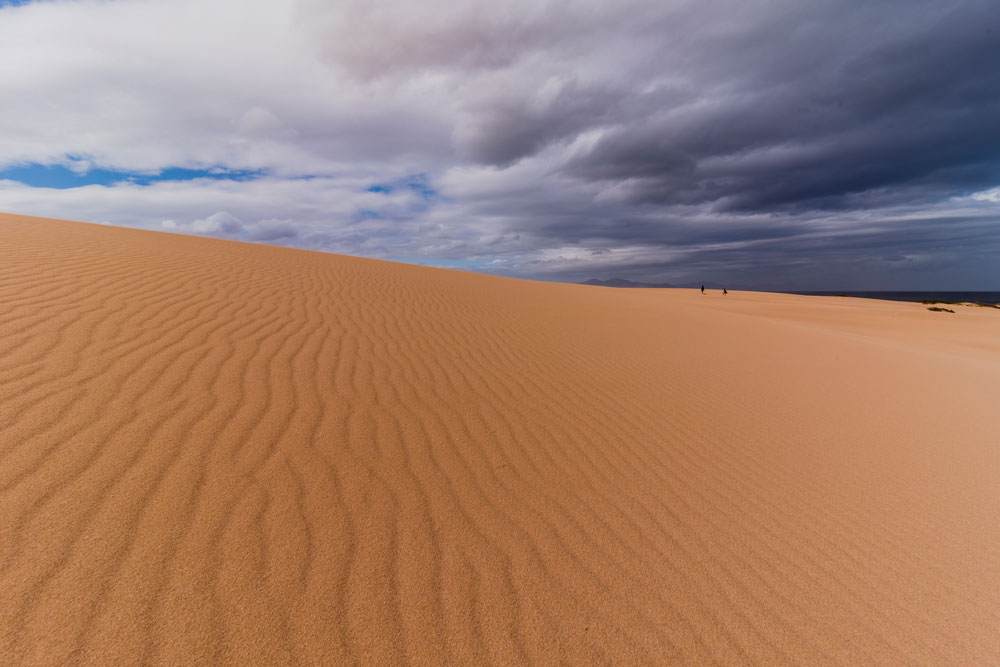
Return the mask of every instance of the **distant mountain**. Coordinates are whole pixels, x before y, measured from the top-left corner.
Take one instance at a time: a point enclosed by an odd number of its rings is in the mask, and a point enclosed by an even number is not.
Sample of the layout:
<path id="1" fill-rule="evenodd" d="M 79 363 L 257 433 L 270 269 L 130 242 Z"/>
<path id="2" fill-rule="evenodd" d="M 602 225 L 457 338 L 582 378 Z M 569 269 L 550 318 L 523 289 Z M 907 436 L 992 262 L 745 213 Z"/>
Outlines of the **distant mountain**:
<path id="1" fill-rule="evenodd" d="M 630 288 L 671 288 L 676 286 L 668 283 L 646 283 L 636 282 L 619 278 L 613 278 L 608 280 L 590 279 L 580 284 L 607 287 Z"/>

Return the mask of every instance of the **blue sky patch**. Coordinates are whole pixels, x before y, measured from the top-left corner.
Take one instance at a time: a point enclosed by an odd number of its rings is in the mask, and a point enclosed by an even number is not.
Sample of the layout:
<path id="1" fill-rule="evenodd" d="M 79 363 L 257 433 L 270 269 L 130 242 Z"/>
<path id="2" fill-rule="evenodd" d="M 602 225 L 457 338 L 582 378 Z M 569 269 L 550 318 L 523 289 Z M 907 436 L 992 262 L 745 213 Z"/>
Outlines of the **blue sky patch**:
<path id="1" fill-rule="evenodd" d="M 0 180 L 9 180 L 18 182 L 31 187 L 65 189 L 90 185 L 107 186 L 122 182 L 128 182 L 143 186 L 162 181 L 183 181 L 206 178 L 216 180 L 230 180 L 245 181 L 264 175 L 262 171 L 209 169 L 167 168 L 155 174 L 101 169 L 90 169 L 86 171 L 75 171 L 63 165 L 44 165 L 36 164 L 18 165 L 0 169 Z"/>
<path id="2" fill-rule="evenodd" d="M 373 184 L 366 190 L 369 192 L 385 194 L 405 189 L 413 192 L 420 196 L 422 200 L 429 201 L 440 197 L 439 193 L 430 185 L 426 174 L 419 174 L 397 181 Z"/>

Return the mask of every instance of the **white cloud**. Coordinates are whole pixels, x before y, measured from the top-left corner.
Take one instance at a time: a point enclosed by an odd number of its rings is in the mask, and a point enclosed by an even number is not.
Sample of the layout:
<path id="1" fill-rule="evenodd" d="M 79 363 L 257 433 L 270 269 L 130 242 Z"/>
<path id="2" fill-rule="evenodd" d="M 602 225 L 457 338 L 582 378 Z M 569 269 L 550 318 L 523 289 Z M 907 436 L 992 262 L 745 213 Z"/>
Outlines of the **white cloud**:
<path id="1" fill-rule="evenodd" d="M 272 2 L 260 0 L 135 0 L 119 2 L 59 0 L 0 10 L 0 62 L 8 63 L 0 86 L 5 108 L 0 120 L 0 165 L 24 162 L 65 163 L 70 155 L 103 167 L 149 171 L 171 166 L 224 166 L 237 169 L 264 169 L 293 174 L 335 173 L 351 166 L 403 156 L 417 149 L 434 154 L 430 142 L 448 135 L 427 104 L 390 90 L 375 90 L 347 79 L 321 57 L 319 39 L 307 30 L 313 11 L 301 2 Z"/>
<path id="2" fill-rule="evenodd" d="M 11 181 L 0 181 L 0 199 L 4 210 L 23 214 L 82 220 L 106 219 L 114 224 L 157 230 L 165 230 L 259 241 L 288 242 L 294 239 L 304 246 L 355 254 L 383 256 L 382 248 L 399 243 L 398 236 L 415 235 L 413 230 L 420 224 L 424 202 L 418 194 L 405 188 L 385 194 L 366 191 L 366 184 L 333 178 L 285 179 L 271 177 L 245 181 L 205 179 L 177 182 L 165 181 L 143 186 L 125 182 L 107 186 L 94 185 L 67 189 L 35 188 Z M 415 253 L 419 248 L 419 240 L 409 239 Z M 297 215 L 294 219 L 287 217 L 290 211 Z"/>
<path id="3" fill-rule="evenodd" d="M 244 227 L 240 219 L 226 211 L 219 211 L 203 219 L 194 220 L 187 228 L 191 231 L 197 234 L 215 235 L 217 234 L 235 236 L 244 231 Z"/>
<path id="4" fill-rule="evenodd" d="M 974 201 L 985 202 L 1000 203 L 1000 187 L 975 193 L 971 197 Z"/>

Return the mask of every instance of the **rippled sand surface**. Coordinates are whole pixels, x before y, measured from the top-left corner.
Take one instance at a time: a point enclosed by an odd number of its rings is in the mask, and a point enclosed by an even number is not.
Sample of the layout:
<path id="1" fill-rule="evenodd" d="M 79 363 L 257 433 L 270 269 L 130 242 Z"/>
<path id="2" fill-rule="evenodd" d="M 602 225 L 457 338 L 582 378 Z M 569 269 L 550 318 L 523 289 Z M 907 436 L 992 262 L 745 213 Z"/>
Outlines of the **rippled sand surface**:
<path id="1" fill-rule="evenodd" d="M 963 307 L 941 314 L 918 304 L 767 294 L 615 289 L 521 281 L 326 254 L 33 218 L 0 215 L 0 663 L 17 665 L 247 664 L 998 664 L 1000 649 L 1000 310 Z"/>

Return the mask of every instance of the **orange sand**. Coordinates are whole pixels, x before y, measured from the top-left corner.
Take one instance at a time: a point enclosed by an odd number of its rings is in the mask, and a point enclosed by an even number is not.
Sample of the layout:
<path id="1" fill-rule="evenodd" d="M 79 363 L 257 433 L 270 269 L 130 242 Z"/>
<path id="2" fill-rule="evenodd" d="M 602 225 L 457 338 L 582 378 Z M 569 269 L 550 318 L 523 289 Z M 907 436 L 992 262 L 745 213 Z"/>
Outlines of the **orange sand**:
<path id="1" fill-rule="evenodd" d="M 0 661 L 4 664 L 601 664 L 998 664 L 1000 658 L 1000 310 L 958 307 L 955 314 L 929 312 L 918 304 L 750 293 L 700 295 L 694 290 L 626 290 L 522 281 L 286 249 L 24 217 L 0 216 Z"/>

